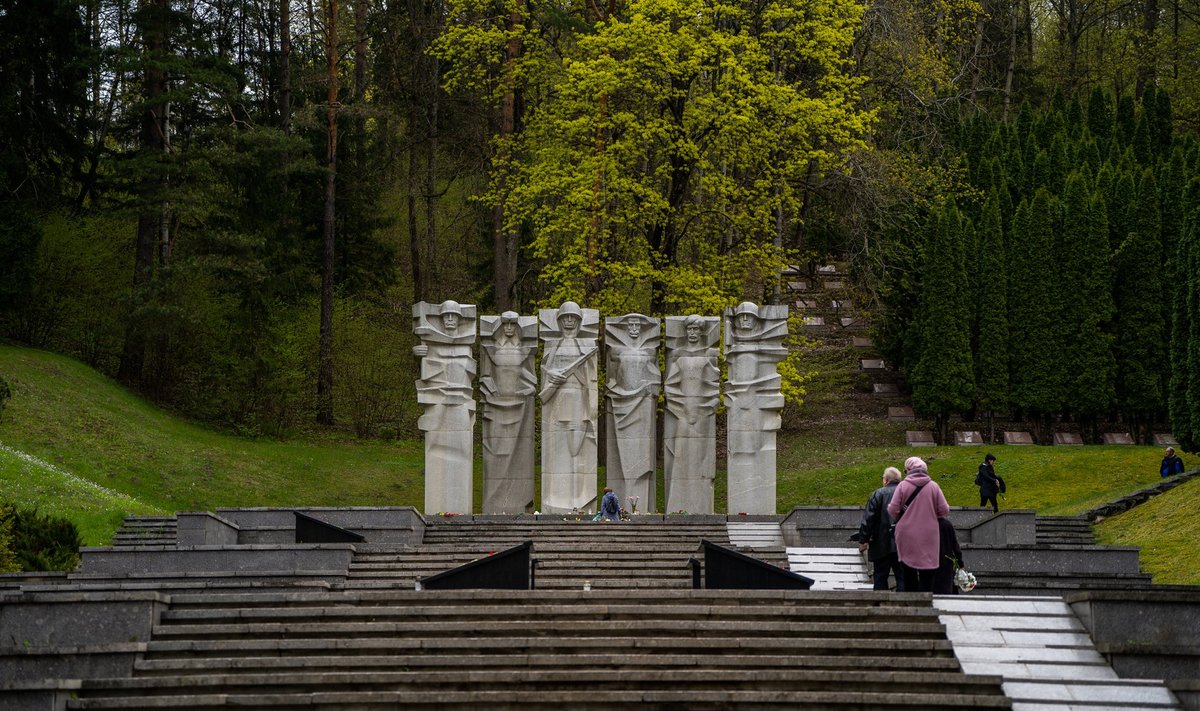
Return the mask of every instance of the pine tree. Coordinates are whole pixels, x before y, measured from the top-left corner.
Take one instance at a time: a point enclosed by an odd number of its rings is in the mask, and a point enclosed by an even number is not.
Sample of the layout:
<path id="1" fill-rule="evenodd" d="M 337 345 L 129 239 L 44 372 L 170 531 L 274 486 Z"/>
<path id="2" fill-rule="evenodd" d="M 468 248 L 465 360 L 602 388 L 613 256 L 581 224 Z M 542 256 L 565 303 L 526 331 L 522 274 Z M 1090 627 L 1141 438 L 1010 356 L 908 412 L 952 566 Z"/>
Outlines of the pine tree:
<path id="1" fill-rule="evenodd" d="M 1134 228 L 1133 211 L 1134 207 L 1135 185 L 1132 173 L 1128 171 L 1117 171 L 1106 195 L 1107 212 L 1109 227 L 1109 243 L 1111 252 L 1116 252 L 1129 234 Z"/>
<path id="2" fill-rule="evenodd" d="M 1088 420 L 1103 414 L 1114 404 L 1116 364 L 1112 351 L 1112 336 L 1105 330 L 1113 316 L 1114 308 L 1111 289 L 1111 270 L 1108 253 L 1107 226 L 1103 199 L 1089 195 L 1087 178 L 1079 171 L 1068 177 L 1063 198 L 1063 225 L 1058 255 L 1062 264 L 1062 283 L 1071 296 L 1063 300 L 1062 329 L 1065 333 L 1064 370 L 1066 381 L 1065 406 Z"/>
<path id="3" fill-rule="evenodd" d="M 1190 362 L 1189 355 L 1192 349 L 1193 320 L 1197 310 L 1195 303 L 1199 287 L 1196 275 L 1197 261 L 1197 229 L 1200 218 L 1200 211 L 1193 211 L 1187 221 L 1184 234 L 1178 243 L 1175 261 L 1179 268 L 1172 290 L 1172 332 L 1170 345 L 1171 377 L 1169 395 L 1169 412 L 1171 425 L 1174 436 L 1184 451 L 1193 452 L 1200 450 L 1200 430 L 1192 425 L 1200 424 L 1200 420 L 1193 422 L 1191 403 L 1200 400 L 1200 392 L 1190 389 L 1194 366 Z"/>
<path id="4" fill-rule="evenodd" d="M 1010 390 L 1013 404 L 1032 414 L 1040 416 L 1057 411 L 1062 403 L 1059 395 L 1060 373 L 1057 364 L 1061 342 L 1057 335 L 1059 302 L 1052 251 L 1055 216 L 1059 210 L 1056 199 L 1043 189 L 1039 189 L 1031 202 L 1021 202 L 1014 219 L 1009 252 L 1009 326 L 1012 337 L 1010 344 Z M 1039 419 L 1039 435 L 1042 430 Z"/>
<path id="5" fill-rule="evenodd" d="M 1115 138 L 1119 139 L 1123 147 L 1130 144 L 1133 140 L 1136 124 L 1136 107 L 1133 97 L 1128 95 L 1123 95 L 1117 100 Z"/>
<path id="6" fill-rule="evenodd" d="M 1164 344 L 1166 336 L 1160 303 L 1162 285 L 1160 261 L 1161 246 L 1158 238 L 1136 231 L 1130 233 L 1115 256 L 1117 275 L 1116 283 L 1117 329 L 1118 396 L 1121 409 L 1143 430 L 1151 417 L 1162 405 L 1161 365 L 1165 358 Z"/>
<path id="7" fill-rule="evenodd" d="M 970 320 L 963 246 L 963 224 L 955 205 L 951 201 L 931 217 L 924 257 L 918 321 L 921 337 L 920 356 L 911 373 L 914 409 L 935 417 L 940 440 L 945 443 L 948 433 L 948 415 L 965 411 L 971 406 L 974 387 L 970 346 Z"/>
<path id="8" fill-rule="evenodd" d="M 1089 98 L 1087 110 L 1087 126 L 1091 134 L 1095 137 L 1100 145 L 1106 144 L 1113 134 L 1114 122 L 1113 108 L 1109 95 L 1098 87 L 1093 90 Z"/>
<path id="9" fill-rule="evenodd" d="M 977 276 L 969 289 L 977 297 L 978 331 L 976 358 L 976 399 L 978 408 L 988 415 L 989 430 L 992 430 L 992 415 L 1008 407 L 1008 347 L 1009 341 L 1007 287 L 1007 272 L 1005 262 L 1005 242 L 998 195 L 993 191 L 984 207 L 978 231 L 979 246 Z M 994 440 L 994 433 L 990 432 L 988 436 Z"/>

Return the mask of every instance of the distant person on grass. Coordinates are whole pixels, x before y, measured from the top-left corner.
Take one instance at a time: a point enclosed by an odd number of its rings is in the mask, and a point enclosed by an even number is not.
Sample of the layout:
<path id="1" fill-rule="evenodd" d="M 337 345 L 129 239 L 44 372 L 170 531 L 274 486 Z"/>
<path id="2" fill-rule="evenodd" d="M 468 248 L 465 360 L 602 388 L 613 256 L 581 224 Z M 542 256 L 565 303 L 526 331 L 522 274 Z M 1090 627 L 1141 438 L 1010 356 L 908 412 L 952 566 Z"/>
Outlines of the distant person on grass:
<path id="1" fill-rule="evenodd" d="M 980 506 L 985 506 L 990 502 L 994 513 L 998 513 L 997 495 L 1006 491 L 1005 481 L 995 473 L 994 464 L 996 457 L 989 453 L 985 457 L 984 461 L 979 467 L 975 483 L 980 489 Z"/>
<path id="2" fill-rule="evenodd" d="M 1167 447 L 1164 454 L 1164 457 L 1160 466 L 1160 476 L 1164 478 L 1184 472 L 1184 464 L 1181 458 L 1177 455 L 1172 447 Z"/>
<path id="3" fill-rule="evenodd" d="M 897 556 L 892 520 L 887 511 L 888 506 L 901 479 L 901 472 L 896 467 L 889 467 L 884 470 L 881 487 L 875 490 L 870 496 L 858 532 L 850 538 L 858 542 L 860 551 L 868 551 L 868 558 L 873 562 L 873 590 L 889 590 L 889 574 L 894 575 L 897 591 L 904 591 L 904 572 Z"/>
<path id="4" fill-rule="evenodd" d="M 939 518 L 948 517 L 949 507 L 941 488 L 929 476 L 926 463 L 918 457 L 909 457 L 905 463 L 906 476 L 896 489 L 887 508 L 888 513 L 896 523 L 894 532 L 898 556 L 905 569 L 905 590 L 911 592 L 931 592 L 941 556 Z"/>

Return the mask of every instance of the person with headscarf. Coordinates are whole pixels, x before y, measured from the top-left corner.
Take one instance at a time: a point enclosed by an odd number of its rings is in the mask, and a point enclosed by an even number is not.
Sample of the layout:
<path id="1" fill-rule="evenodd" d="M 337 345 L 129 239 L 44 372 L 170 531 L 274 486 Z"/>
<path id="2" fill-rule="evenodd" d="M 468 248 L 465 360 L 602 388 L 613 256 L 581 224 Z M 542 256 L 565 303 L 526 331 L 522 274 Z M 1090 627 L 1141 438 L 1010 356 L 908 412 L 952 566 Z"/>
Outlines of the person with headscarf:
<path id="1" fill-rule="evenodd" d="M 907 458 L 905 465 L 906 476 L 897 487 L 886 510 L 895 523 L 894 534 L 898 556 L 905 569 L 905 590 L 912 592 L 929 592 L 933 590 L 934 576 L 941 563 L 941 537 L 938 519 L 948 517 L 949 506 L 941 489 L 929 476 L 927 464 L 917 456 Z"/>

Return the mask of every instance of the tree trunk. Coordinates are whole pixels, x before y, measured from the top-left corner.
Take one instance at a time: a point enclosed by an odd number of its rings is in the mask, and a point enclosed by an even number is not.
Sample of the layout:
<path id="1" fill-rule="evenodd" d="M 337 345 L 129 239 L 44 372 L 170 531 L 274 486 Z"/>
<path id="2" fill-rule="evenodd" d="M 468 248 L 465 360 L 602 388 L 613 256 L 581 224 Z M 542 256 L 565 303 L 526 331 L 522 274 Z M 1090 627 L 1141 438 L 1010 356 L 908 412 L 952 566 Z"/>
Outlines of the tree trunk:
<path id="1" fill-rule="evenodd" d="M 508 174 L 511 169 L 508 164 L 516 128 L 517 89 L 516 84 L 516 62 L 521 49 L 521 40 L 515 29 L 523 23 L 523 9 L 522 0 L 516 0 L 509 19 L 508 28 L 512 34 L 506 46 L 504 73 L 504 93 L 501 101 L 498 149 L 493 168 L 498 171 L 497 190 L 497 202 L 492 214 L 494 273 L 494 290 L 497 309 L 502 312 L 514 308 L 514 290 L 516 281 L 518 236 L 516 232 L 508 228 L 504 206 L 508 191 Z"/>
<path id="2" fill-rule="evenodd" d="M 144 106 L 140 119 L 140 132 L 141 151 L 159 154 L 165 150 L 166 142 L 163 117 L 168 78 L 162 61 L 168 47 L 167 0 L 145 0 L 138 13 L 143 46 L 143 86 Z M 137 219 L 133 289 L 134 309 L 148 298 L 148 287 L 153 276 L 155 261 L 155 249 L 161 234 L 162 206 L 157 195 L 161 187 L 161 178 L 152 172 L 141 179 L 140 190 L 143 203 Z M 145 337 L 132 314 L 126 324 L 126 331 L 118 373 L 119 380 L 126 383 L 137 383 L 141 381 L 145 357 Z"/>
<path id="3" fill-rule="evenodd" d="M 1158 23 L 1159 7 L 1158 0 L 1143 0 L 1143 36 L 1135 90 L 1135 95 L 1140 98 L 1147 84 L 1154 83 L 1156 70 L 1156 53 L 1154 49 L 1154 41 Z"/>
<path id="4" fill-rule="evenodd" d="M 1018 46 L 1018 37 L 1019 33 L 1021 0 L 1014 0 L 1011 10 L 1012 14 L 1010 30 L 1009 54 L 1005 77 L 1003 119 L 1007 122 L 1012 102 L 1012 92 L 1016 63 L 1016 58 Z"/>
<path id="5" fill-rule="evenodd" d="M 291 136 L 291 117 L 290 57 L 292 48 L 291 41 L 291 25 L 290 0 L 280 0 L 280 84 L 279 97 L 280 127 L 285 135 Z"/>
<path id="6" fill-rule="evenodd" d="M 337 139 L 337 127 L 338 93 L 337 0 L 327 0 L 326 9 L 325 45 L 327 69 L 327 118 L 326 175 L 324 202 L 319 351 L 317 393 L 317 423 L 328 426 L 333 425 L 333 299 L 334 293 Z"/>
<path id="7" fill-rule="evenodd" d="M 437 232 L 437 183 L 439 138 L 438 131 L 438 108 L 439 64 L 436 58 L 426 56 L 424 60 L 427 70 L 424 78 L 426 91 L 425 104 L 425 148 L 423 196 L 424 200 L 425 234 L 425 242 L 428 255 L 438 254 L 436 242 Z M 437 15 L 433 12 L 429 13 L 430 22 Z"/>
<path id="8" fill-rule="evenodd" d="M 419 116 L 419 109 L 414 101 L 409 108 L 409 141 L 406 180 L 406 195 L 407 221 L 413 289 L 413 302 L 425 301 L 424 276 L 422 268 L 419 231 L 417 217 L 417 195 L 419 191 L 418 170 L 419 144 L 417 140 L 417 128 Z"/>

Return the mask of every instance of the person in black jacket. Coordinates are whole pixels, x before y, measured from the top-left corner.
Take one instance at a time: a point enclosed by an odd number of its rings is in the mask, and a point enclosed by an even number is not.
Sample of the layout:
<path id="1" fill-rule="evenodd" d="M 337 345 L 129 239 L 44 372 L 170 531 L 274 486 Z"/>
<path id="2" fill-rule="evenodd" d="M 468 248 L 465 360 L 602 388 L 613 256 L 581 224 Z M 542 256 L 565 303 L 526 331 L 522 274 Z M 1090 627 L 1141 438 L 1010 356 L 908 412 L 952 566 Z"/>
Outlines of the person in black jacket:
<path id="1" fill-rule="evenodd" d="M 883 473 L 883 486 L 873 492 L 868 500 L 859 531 L 850 538 L 859 542 L 859 551 L 868 551 L 868 557 L 873 563 L 873 586 L 875 590 L 889 590 L 888 578 L 890 572 L 895 578 L 897 591 L 905 591 L 903 567 L 898 558 L 892 528 L 893 521 L 886 510 L 901 478 L 899 470 L 890 466 Z"/>
<path id="2" fill-rule="evenodd" d="M 994 513 L 998 513 L 997 494 L 1006 492 L 1005 481 L 995 473 L 993 462 L 997 461 L 993 454 L 988 453 L 979 468 L 975 483 L 980 489 L 980 506 L 986 506 L 989 502 L 993 509 Z"/>

